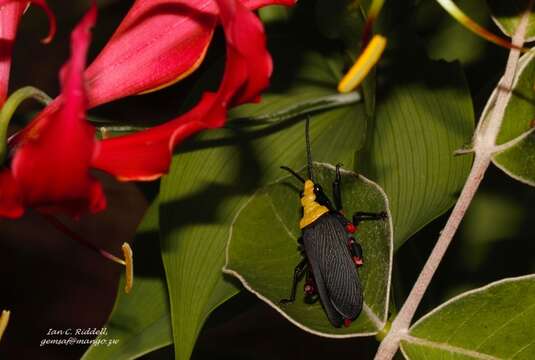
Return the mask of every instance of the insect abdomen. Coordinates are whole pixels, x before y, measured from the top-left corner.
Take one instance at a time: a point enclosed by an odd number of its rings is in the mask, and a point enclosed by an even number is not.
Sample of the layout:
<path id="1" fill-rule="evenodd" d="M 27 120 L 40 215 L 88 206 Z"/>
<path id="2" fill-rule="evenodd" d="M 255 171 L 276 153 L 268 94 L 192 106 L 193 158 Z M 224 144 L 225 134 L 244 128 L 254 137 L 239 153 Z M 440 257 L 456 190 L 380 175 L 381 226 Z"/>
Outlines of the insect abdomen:
<path id="1" fill-rule="evenodd" d="M 348 237 L 344 227 L 334 214 L 326 213 L 303 230 L 303 245 L 313 273 L 321 300 L 330 321 L 335 327 L 340 327 L 345 319 L 354 320 L 362 310 L 362 293 L 356 267 L 352 260 L 348 247 Z"/>

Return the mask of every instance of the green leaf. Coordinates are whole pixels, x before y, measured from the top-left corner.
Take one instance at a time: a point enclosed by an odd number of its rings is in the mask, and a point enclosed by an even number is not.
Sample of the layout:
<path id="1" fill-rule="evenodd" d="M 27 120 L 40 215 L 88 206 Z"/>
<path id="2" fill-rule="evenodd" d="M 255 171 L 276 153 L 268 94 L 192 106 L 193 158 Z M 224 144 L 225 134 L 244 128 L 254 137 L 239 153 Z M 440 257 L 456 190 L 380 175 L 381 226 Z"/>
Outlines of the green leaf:
<path id="1" fill-rule="evenodd" d="M 299 193 L 303 185 L 292 176 L 285 177 L 255 193 L 238 214 L 232 226 L 232 233 L 227 250 L 227 261 L 224 271 L 239 278 L 243 285 L 299 327 L 315 334 L 331 337 L 339 337 L 373 335 L 384 327 L 387 315 L 392 251 L 391 221 L 374 221 L 364 222 L 358 227 L 364 252 L 365 264 L 359 271 L 364 295 L 365 305 L 362 314 L 349 327 L 337 329 L 330 324 L 319 301 L 314 304 L 307 304 L 303 292 L 298 290 L 296 300 L 293 304 L 280 305 L 278 301 L 289 296 L 291 287 L 293 270 L 302 257 L 298 249 L 297 239 L 301 236 L 298 226 L 300 215 Z M 378 212 L 389 210 L 385 193 L 374 183 L 352 172 L 343 171 L 341 187 L 345 213 L 350 216 L 357 211 Z M 316 181 L 325 189 L 330 189 L 335 177 L 335 169 L 332 165 L 315 163 L 314 172 Z M 305 170 L 300 173 L 305 176 Z"/>
<path id="2" fill-rule="evenodd" d="M 535 135 L 534 131 L 535 107 L 535 93 L 533 87 L 535 79 L 535 67 L 534 54 L 530 52 L 521 58 L 511 96 L 506 107 L 501 129 L 496 143 L 505 149 L 493 157 L 494 164 L 512 177 L 531 186 L 535 186 Z M 496 89 L 491 96 L 482 116 L 483 120 L 491 115 L 497 92 Z"/>
<path id="3" fill-rule="evenodd" d="M 398 248 L 414 233 L 453 205 L 470 169 L 471 157 L 454 156 L 453 152 L 469 142 L 472 135 L 474 119 L 470 95 L 458 64 L 439 61 L 427 61 L 415 51 L 411 57 L 400 57 L 391 67 L 382 70 L 388 82 L 378 90 L 377 108 L 374 128 L 370 129 L 366 147 L 358 155 L 358 169 L 365 175 L 379 184 L 388 195 L 394 223 L 394 248 Z"/>
<path id="4" fill-rule="evenodd" d="M 430 312 L 413 325 L 408 334 L 401 343 L 401 348 L 407 359 L 483 359 L 494 360 L 505 359 L 532 360 L 535 353 L 535 326 L 535 275 L 505 279 L 457 296 Z"/>
<path id="5" fill-rule="evenodd" d="M 123 294 L 124 275 L 122 276 L 114 309 L 106 325 L 107 333 L 97 338 L 98 341 L 112 341 L 119 340 L 117 344 L 110 345 L 95 343 L 91 345 L 83 356 L 83 360 L 117 359 L 132 359 L 172 343 L 171 323 L 169 313 L 168 297 L 160 254 L 158 246 L 158 208 L 159 204 L 156 199 L 147 212 L 139 228 L 133 244 L 135 280 L 130 294 Z"/>
<path id="6" fill-rule="evenodd" d="M 160 212 L 162 254 L 167 277 L 171 307 L 175 353 L 178 359 L 187 359 L 204 322 L 211 311 L 238 291 L 238 287 L 221 273 L 231 223 L 236 213 L 257 189 L 281 176 L 280 164 L 300 168 L 305 162 L 304 127 L 297 117 L 259 128 L 226 129 L 207 132 L 181 148 L 182 152 L 174 156 L 170 173 L 162 180 L 161 195 L 162 204 Z M 237 109 L 231 113 L 232 118 L 265 115 L 281 110 L 281 103 L 273 99 L 283 99 L 288 106 L 303 100 L 302 95 L 307 94 L 308 98 L 336 94 L 336 86 L 341 70 L 339 63 L 331 58 L 308 54 L 300 63 L 299 71 L 279 72 L 269 93 L 264 95 L 261 103 Z M 315 160 L 334 163 L 342 162 L 351 168 L 354 151 L 362 146 L 366 127 L 366 117 L 363 104 L 361 103 L 313 114 L 310 126 L 312 143 Z M 289 53 L 285 51 L 282 61 L 287 58 Z"/>
<path id="7" fill-rule="evenodd" d="M 510 37 L 513 35 L 519 23 L 521 17 L 528 7 L 530 0 L 517 0 L 513 1 L 493 0 L 487 0 L 488 4 L 493 15 L 493 19 L 497 26 L 501 29 L 503 33 Z M 533 41 L 535 38 L 535 13 L 531 12 L 529 16 L 529 20 L 526 36 L 526 41 Z"/>

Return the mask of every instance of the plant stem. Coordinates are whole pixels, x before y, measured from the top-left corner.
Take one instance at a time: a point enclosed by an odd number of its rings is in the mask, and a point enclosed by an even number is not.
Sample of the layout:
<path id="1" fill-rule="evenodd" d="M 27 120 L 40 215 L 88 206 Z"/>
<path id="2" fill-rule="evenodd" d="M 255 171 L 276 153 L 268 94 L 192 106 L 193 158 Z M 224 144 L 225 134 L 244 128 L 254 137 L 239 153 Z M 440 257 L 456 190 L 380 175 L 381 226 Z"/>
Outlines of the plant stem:
<path id="1" fill-rule="evenodd" d="M 452 212 L 431 253 L 406 300 L 392 324 L 390 331 L 382 342 L 375 356 L 375 360 L 391 360 L 398 350 L 400 341 L 408 333 L 410 324 L 430 282 L 457 230 L 479 186 L 490 163 L 495 147 L 496 139 L 498 135 L 511 92 L 520 54 L 519 49 L 511 49 L 504 74 L 497 88 L 497 98 L 492 114 L 487 123 L 476 134 L 474 142 L 475 158 L 469 175 L 458 200 Z M 522 48 L 528 23 L 528 17 L 533 1 L 532 1 L 523 16 L 513 38 L 513 44 Z"/>

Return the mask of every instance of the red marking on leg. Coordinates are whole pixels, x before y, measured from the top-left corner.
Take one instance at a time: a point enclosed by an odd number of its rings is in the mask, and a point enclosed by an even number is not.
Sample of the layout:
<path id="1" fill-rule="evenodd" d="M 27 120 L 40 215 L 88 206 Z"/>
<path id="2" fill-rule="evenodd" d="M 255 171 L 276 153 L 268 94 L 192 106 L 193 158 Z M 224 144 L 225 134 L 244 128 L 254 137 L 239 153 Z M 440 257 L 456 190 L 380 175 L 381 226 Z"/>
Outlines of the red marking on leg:
<path id="1" fill-rule="evenodd" d="M 356 232 L 357 228 L 356 227 L 353 223 L 348 223 L 345 228 L 347 232 L 352 234 Z"/>
<path id="2" fill-rule="evenodd" d="M 349 319 L 344 319 L 344 327 L 347 327 L 345 328 L 349 327 L 352 321 Z"/>
<path id="3" fill-rule="evenodd" d="M 353 261 L 357 267 L 361 267 L 363 264 L 363 259 L 360 257 L 354 256 L 353 259 Z"/>

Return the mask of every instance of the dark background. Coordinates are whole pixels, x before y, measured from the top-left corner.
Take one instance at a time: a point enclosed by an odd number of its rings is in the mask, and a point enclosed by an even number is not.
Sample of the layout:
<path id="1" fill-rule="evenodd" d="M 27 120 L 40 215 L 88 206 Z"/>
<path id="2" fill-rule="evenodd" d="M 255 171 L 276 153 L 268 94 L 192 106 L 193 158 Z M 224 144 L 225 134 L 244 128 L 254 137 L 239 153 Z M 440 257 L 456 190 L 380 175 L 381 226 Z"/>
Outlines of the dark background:
<path id="1" fill-rule="evenodd" d="M 12 315 L 8 329 L 0 344 L 0 359 L 78 359 L 84 352 L 83 346 L 38 346 L 49 329 L 102 327 L 113 305 L 119 273 L 122 269 L 60 233 L 36 213 L 30 211 L 24 218 L 14 221 L 0 220 L 0 308 L 11 309 Z M 419 310 L 420 315 L 460 292 L 506 277 L 523 275 L 535 272 L 535 246 L 532 220 L 535 208 L 535 193 L 533 189 L 510 178 L 495 168 L 491 167 Z M 193 355 L 193 359 L 308 359 L 335 358 L 370 359 L 378 345 L 373 338 L 341 340 L 325 339 L 308 334 L 293 326 L 265 304 L 245 292 L 225 304 L 212 315 L 200 337 Z M 58 93 L 58 70 L 68 57 L 68 34 L 87 6 L 87 1 L 51 1 L 58 18 L 58 34 L 51 45 L 42 45 L 39 41 L 46 33 L 46 17 L 40 9 L 33 6 L 23 18 L 15 48 L 10 91 L 31 84 L 53 96 Z M 434 58 L 461 59 L 472 93 L 477 115 L 504 68 L 506 51 L 479 40 L 458 27 L 433 1 L 423 14 L 416 14 L 415 29 Z M 131 239 L 147 205 L 145 197 L 136 184 L 120 184 L 102 174 L 97 174 L 104 182 L 110 207 L 103 213 L 74 222 L 64 219 L 69 225 L 95 244 L 119 256 L 121 243 Z M 92 111 L 90 115 L 122 121 L 150 120 L 156 122 L 176 113 L 179 106 L 177 101 L 189 84 L 195 81 L 194 76 L 185 83 L 154 94 L 122 100 Z M 401 305 L 447 219 L 447 213 L 425 227 L 396 253 L 394 268 L 394 299 Z M 131 1 L 98 1 L 100 10 L 91 51 L 94 57 L 131 5 Z M 472 46 L 470 53 L 453 44 L 449 50 L 436 46 L 446 28 L 450 39 L 461 39 Z M 172 359 L 172 348 L 166 348 L 144 357 L 144 359 Z M 38 106 L 29 102 L 21 110 L 17 119 L 20 125 Z M 481 22 L 498 33 L 485 14 L 473 13 Z M 470 1 L 461 2 L 469 13 L 476 8 Z"/>

